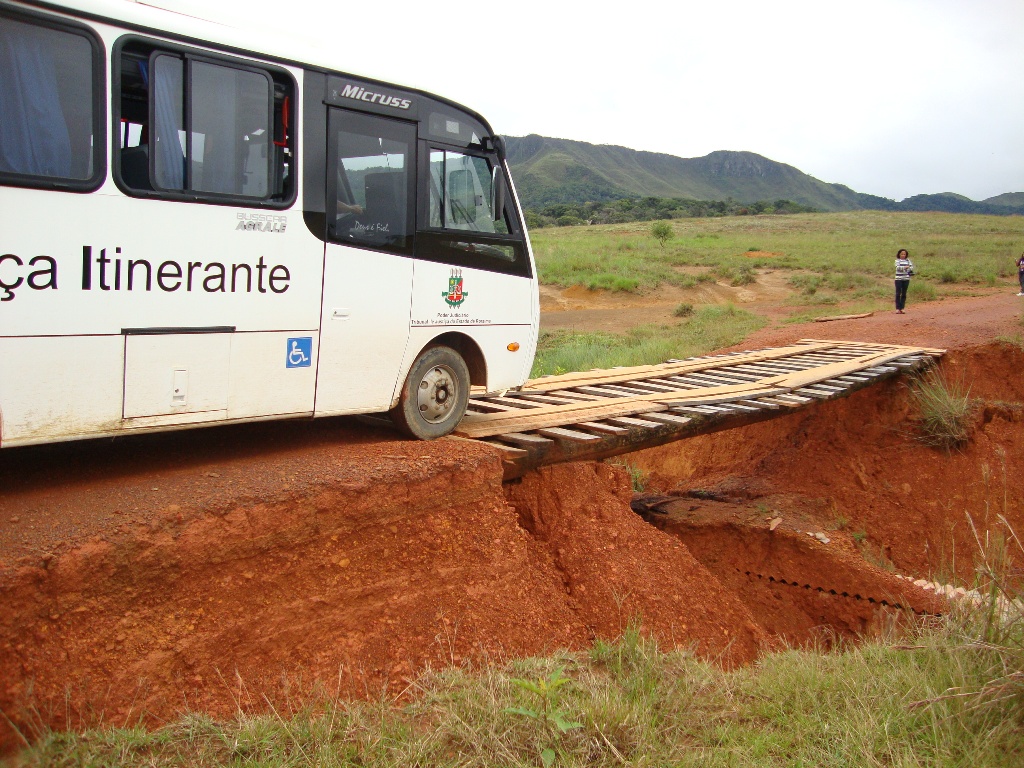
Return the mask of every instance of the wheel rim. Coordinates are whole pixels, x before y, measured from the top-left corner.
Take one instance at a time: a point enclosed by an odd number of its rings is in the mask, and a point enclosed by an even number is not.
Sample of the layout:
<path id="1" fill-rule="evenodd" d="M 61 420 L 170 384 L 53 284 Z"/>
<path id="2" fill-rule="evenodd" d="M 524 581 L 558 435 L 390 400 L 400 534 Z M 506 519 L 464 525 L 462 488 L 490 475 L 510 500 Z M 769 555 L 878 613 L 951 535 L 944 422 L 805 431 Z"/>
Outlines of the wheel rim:
<path id="1" fill-rule="evenodd" d="M 451 417 L 459 398 L 459 383 L 454 371 L 448 365 L 436 365 L 428 370 L 421 379 L 417 388 L 417 407 L 420 417 L 429 423 L 436 424 L 444 421 Z"/>

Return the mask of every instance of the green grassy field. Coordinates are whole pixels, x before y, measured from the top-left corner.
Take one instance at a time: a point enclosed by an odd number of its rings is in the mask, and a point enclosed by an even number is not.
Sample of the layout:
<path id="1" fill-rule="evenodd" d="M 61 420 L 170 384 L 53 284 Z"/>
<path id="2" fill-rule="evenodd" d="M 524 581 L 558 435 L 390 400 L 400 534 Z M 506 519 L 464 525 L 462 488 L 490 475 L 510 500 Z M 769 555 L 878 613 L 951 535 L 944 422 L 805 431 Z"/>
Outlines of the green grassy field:
<path id="1" fill-rule="evenodd" d="M 402 701 L 350 702 L 327 696 L 267 714 L 244 714 L 223 722 L 195 713 L 153 731 L 131 727 L 66 734 L 50 733 L 13 763 L 20 766 L 395 766 L 532 766 L 894 766 L 1020 766 L 1024 760 L 1024 690 L 1020 627 L 994 630 L 984 609 L 967 616 L 953 616 L 921 626 L 907 635 L 834 651 L 792 650 L 770 654 L 755 665 L 727 672 L 684 651 L 663 652 L 631 628 L 615 643 L 599 641 L 585 654 L 563 653 L 477 669 L 467 667 L 423 674 Z"/>
<path id="2" fill-rule="evenodd" d="M 654 325 L 637 327 L 624 334 L 569 331 L 542 332 L 532 372 L 533 377 L 598 368 L 651 364 L 701 355 L 708 351 L 738 343 L 750 333 L 765 325 L 765 319 L 730 305 L 701 307 L 672 325 Z"/>
<path id="3" fill-rule="evenodd" d="M 891 280 L 895 255 L 899 247 L 908 249 L 917 269 L 916 282 L 936 286 L 991 285 L 1014 274 L 1014 260 L 1024 248 L 1024 218 L 930 213 L 859 212 L 672 220 L 673 235 L 663 246 L 650 234 L 651 223 L 540 229 L 531 233 L 542 283 L 564 286 L 581 285 L 587 288 L 644 292 L 664 283 L 686 287 L 701 279 L 682 267 L 704 268 L 709 277 L 736 279 L 749 269 L 770 268 L 794 271 L 794 287 L 801 292 L 820 289 L 838 293 L 853 293 L 874 287 L 877 281 Z M 752 251 L 777 254 L 769 257 L 748 257 Z"/>
<path id="4" fill-rule="evenodd" d="M 1002 282 L 1015 284 L 1015 260 L 1024 248 L 1024 217 L 865 211 L 843 213 L 680 219 L 668 222 L 673 234 L 663 242 L 653 236 L 651 223 L 540 229 L 531 234 L 542 284 L 644 294 L 664 284 L 687 288 L 708 280 L 736 286 L 754 285 L 765 270 L 783 270 L 793 294 L 784 302 L 793 308 L 787 322 L 804 322 L 824 315 L 876 311 L 891 306 L 893 265 L 898 248 L 907 248 L 917 269 L 909 293 L 910 304 L 952 296 L 968 295 Z M 623 335 L 580 332 L 542 335 L 532 375 L 624 365 L 647 364 L 702 354 L 738 342 L 766 321 L 744 310 L 697 306 L 693 317 L 668 325 L 639 328 Z"/>

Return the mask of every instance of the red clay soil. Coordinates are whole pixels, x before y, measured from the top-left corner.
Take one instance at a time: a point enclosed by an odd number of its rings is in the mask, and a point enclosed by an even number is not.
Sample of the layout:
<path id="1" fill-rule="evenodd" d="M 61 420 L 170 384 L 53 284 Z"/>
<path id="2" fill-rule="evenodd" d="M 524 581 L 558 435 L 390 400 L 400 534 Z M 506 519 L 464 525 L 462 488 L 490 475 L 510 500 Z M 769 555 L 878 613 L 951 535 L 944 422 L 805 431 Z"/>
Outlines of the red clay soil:
<path id="1" fill-rule="evenodd" d="M 428 444 L 393 441 L 379 435 L 354 444 L 278 449 L 254 464 L 248 455 L 184 462 L 174 468 L 99 478 L 97 466 L 71 473 L 78 487 L 62 496 L 73 519 L 58 529 L 76 536 L 58 544 L 53 527 L 54 492 L 37 478 L 4 495 L 3 516 L 45 544 L 48 551 L 5 560 L 0 575 L 4 611 L 0 616 L 0 709 L 29 736 L 34 726 L 80 727 L 91 722 L 159 722 L 187 708 L 229 717 L 240 705 L 256 709 L 320 685 L 349 696 L 401 691 L 421 668 L 587 647 L 598 637 L 613 639 L 634 619 L 666 645 L 680 643 L 727 664 L 750 662 L 768 639 L 741 602 L 717 583 L 677 540 L 653 529 L 631 512 L 629 480 L 621 468 L 585 463 L 547 469 L 505 491 L 499 457 L 487 446 L 456 440 Z M 115 510 L 110 529 L 96 535 L 96 519 L 84 520 L 89 503 Z"/>
<path id="2" fill-rule="evenodd" d="M 970 444 L 950 454 L 923 446 L 913 438 L 914 406 L 902 382 L 883 384 L 776 420 L 630 455 L 629 462 L 649 470 L 654 490 L 684 496 L 695 488 L 714 491 L 650 526 L 631 510 L 628 476 L 611 465 L 583 463 L 546 468 L 504 487 L 499 457 L 486 445 L 452 439 L 420 444 L 350 420 L 253 425 L 22 449 L 0 452 L 0 711 L 29 739 L 43 727 L 76 728 L 95 723 L 158 722 L 190 709 L 225 717 L 321 686 L 348 695 L 397 694 L 423 666 L 479 662 L 589 646 L 596 637 L 613 638 L 633 619 L 666 645 L 678 644 L 726 664 L 745 663 L 782 640 L 800 643 L 829 632 L 848 637 L 872 631 L 893 614 L 880 600 L 931 611 L 941 607 L 863 558 L 864 552 L 917 576 L 944 569 L 969 576 L 974 545 L 965 512 L 981 531 L 1000 532 L 999 513 L 1024 533 L 1023 351 L 1009 343 L 973 347 L 975 322 L 990 334 L 1019 335 L 1018 308 L 993 297 L 911 306 L 911 314 L 762 331 L 742 346 L 759 347 L 804 337 L 852 338 L 955 348 L 943 364 L 984 399 Z M 0 746 L 17 747 L 18 731 L 3 725 Z M 828 533 L 829 545 L 811 540 L 806 531 Z M 772 533 L 767 518 L 784 518 Z"/>
<path id="3" fill-rule="evenodd" d="M 1024 532 L 1024 351 L 1017 345 L 996 343 L 948 353 L 940 367 L 944 376 L 964 383 L 979 400 L 969 443 L 951 452 L 926 446 L 916 437 L 918 412 L 906 381 L 894 380 L 789 415 L 733 431 L 695 437 L 683 442 L 630 454 L 630 463 L 650 473 L 652 488 L 679 493 L 699 487 L 727 497 L 743 499 L 761 512 L 760 518 L 782 516 L 786 528 L 829 532 L 829 536 L 847 539 L 857 533 L 863 551 L 880 562 L 889 561 L 905 575 L 955 574 L 965 581 L 972 580 L 979 541 L 1011 536 L 1006 524 L 1020 535 Z"/>
<path id="4" fill-rule="evenodd" d="M 942 600 L 894 577 L 893 573 L 867 562 L 849 538 L 831 533 L 818 540 L 807 531 L 779 523 L 773 530 L 770 518 L 748 503 L 680 497 L 646 516 L 654 526 L 678 536 L 723 585 L 739 596 L 766 632 L 790 645 L 830 646 L 835 640 L 879 635 L 913 613 L 940 613 L 948 608 Z"/>

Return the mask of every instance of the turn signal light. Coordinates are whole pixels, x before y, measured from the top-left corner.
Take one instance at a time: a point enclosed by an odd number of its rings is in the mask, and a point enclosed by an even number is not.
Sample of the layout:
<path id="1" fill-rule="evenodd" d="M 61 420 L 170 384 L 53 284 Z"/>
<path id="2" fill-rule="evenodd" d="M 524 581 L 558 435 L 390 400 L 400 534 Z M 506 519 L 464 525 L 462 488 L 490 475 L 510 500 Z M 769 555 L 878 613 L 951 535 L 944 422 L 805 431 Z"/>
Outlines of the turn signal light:
<path id="1" fill-rule="evenodd" d="M 507 349 L 512 352 L 517 352 L 520 348 L 520 344 L 516 342 L 513 342 L 507 345 Z"/>

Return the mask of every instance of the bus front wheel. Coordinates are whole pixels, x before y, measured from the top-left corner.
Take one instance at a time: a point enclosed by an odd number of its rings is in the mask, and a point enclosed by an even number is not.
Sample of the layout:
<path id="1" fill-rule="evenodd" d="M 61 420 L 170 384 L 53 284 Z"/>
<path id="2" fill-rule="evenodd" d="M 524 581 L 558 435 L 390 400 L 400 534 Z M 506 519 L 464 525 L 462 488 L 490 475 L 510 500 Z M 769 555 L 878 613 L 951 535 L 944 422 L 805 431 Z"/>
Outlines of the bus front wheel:
<path id="1" fill-rule="evenodd" d="M 465 413 L 468 404 L 470 381 L 468 368 L 462 357 L 451 348 L 440 346 L 426 349 L 414 363 L 402 388 L 398 405 L 391 412 L 392 419 L 402 431 L 413 437 L 428 440 L 444 436 L 453 431 Z"/>

